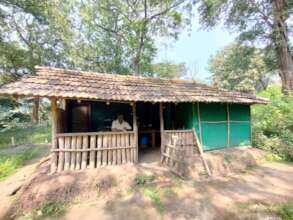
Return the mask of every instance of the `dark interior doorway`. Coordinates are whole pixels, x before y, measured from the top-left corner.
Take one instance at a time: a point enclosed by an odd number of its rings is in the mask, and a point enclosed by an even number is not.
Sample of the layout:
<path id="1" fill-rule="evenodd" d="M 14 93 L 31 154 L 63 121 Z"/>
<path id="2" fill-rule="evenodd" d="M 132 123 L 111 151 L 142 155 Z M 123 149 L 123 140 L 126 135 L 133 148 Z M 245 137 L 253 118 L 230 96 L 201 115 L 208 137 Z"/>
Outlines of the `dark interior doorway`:
<path id="1" fill-rule="evenodd" d="M 159 104 L 147 103 L 137 103 L 137 111 L 138 133 L 138 144 L 140 157 L 149 152 L 157 151 L 160 151 L 160 144 L 161 140 L 160 135 L 160 121 L 159 108 Z"/>

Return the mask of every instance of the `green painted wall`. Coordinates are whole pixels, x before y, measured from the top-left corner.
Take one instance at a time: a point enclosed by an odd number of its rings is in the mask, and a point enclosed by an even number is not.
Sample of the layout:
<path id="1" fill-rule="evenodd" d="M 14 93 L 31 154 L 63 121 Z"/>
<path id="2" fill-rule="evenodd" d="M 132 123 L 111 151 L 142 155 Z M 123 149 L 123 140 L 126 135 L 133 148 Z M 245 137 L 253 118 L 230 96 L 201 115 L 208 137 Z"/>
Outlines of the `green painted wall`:
<path id="1" fill-rule="evenodd" d="M 199 138 L 202 142 L 204 150 L 213 150 L 215 149 L 231 147 L 243 145 L 250 145 L 251 139 L 250 110 L 250 105 L 232 104 L 208 103 L 183 103 L 178 105 L 170 104 L 166 104 L 165 111 L 164 110 L 165 126 L 166 129 L 186 129 L 195 128 L 196 131 Z M 229 122 L 228 124 L 228 109 L 229 111 Z M 174 126 L 172 128 L 172 118 Z M 228 135 L 228 130 L 230 130 L 230 135 Z M 200 117 L 200 123 L 198 122 Z M 201 127 L 201 133 L 199 132 Z"/>

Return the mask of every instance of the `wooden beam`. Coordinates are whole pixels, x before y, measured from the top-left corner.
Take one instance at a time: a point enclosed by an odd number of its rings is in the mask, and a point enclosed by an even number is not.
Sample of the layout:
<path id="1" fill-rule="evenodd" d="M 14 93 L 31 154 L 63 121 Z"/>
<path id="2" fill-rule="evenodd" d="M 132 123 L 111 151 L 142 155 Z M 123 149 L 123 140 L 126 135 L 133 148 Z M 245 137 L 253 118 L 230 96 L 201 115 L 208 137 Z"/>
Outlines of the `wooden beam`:
<path id="1" fill-rule="evenodd" d="M 198 119 L 199 133 L 199 137 L 201 145 L 203 145 L 202 136 L 202 131 L 201 120 L 200 109 L 199 102 L 197 102 L 197 109 Z"/>
<path id="2" fill-rule="evenodd" d="M 52 150 L 57 149 L 57 137 L 56 135 L 58 131 L 58 117 L 57 102 L 56 98 L 51 98 L 51 107 L 52 125 Z M 53 152 L 52 154 L 51 152 L 51 173 L 52 173 L 56 172 L 57 168 L 57 152 Z"/>
<path id="3" fill-rule="evenodd" d="M 160 103 L 159 105 L 160 121 L 160 127 L 161 143 L 161 154 L 163 153 L 164 141 L 164 124 L 163 109 L 163 103 Z"/>
<path id="4" fill-rule="evenodd" d="M 136 151 L 134 157 L 134 162 L 137 163 L 138 161 L 138 130 L 137 123 L 136 108 L 136 103 L 134 102 L 132 103 L 133 117 L 133 123 L 134 139 L 134 145 L 136 149 Z"/>
<path id="5" fill-rule="evenodd" d="M 226 106 L 227 110 L 227 147 L 230 147 L 230 114 L 229 105 L 227 102 Z"/>

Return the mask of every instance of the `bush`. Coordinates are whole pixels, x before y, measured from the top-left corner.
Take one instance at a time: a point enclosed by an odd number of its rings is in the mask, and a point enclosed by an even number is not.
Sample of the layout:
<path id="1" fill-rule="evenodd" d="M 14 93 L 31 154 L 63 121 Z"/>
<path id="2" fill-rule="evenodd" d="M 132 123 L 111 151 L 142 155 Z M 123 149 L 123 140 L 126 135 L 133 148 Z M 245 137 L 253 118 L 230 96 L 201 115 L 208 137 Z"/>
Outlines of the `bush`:
<path id="1" fill-rule="evenodd" d="M 2 180 L 6 178 L 8 176 L 12 174 L 16 171 L 16 169 L 22 166 L 28 161 L 32 159 L 40 154 L 40 149 L 38 148 L 29 148 L 13 154 L 5 155 L 1 154 L 0 157 L 0 180 Z"/>
<path id="2" fill-rule="evenodd" d="M 267 150 L 275 154 L 276 154 L 284 160 L 289 161 L 293 161 L 293 96 L 286 96 L 281 93 L 281 87 L 273 86 L 257 95 L 265 97 L 270 98 L 270 103 L 266 105 L 257 105 L 252 108 L 253 132 L 253 145 L 261 149 Z"/>
<path id="3" fill-rule="evenodd" d="M 23 125 L 19 125 L 18 127 L 4 130 L 0 132 L 0 149 L 3 148 L 7 147 L 11 145 L 11 137 L 14 137 L 15 143 L 16 145 L 23 144 L 37 144 L 44 143 L 51 140 L 51 133 L 50 126 L 47 122 L 46 124 L 38 125 L 33 125 L 29 124 Z"/>

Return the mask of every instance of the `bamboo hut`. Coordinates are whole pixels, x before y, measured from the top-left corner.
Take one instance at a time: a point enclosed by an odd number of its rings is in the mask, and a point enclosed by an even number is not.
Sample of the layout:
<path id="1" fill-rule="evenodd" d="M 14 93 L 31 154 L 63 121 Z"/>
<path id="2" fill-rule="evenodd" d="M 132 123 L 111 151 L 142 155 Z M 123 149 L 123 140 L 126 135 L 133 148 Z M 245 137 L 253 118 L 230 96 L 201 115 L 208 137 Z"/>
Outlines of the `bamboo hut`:
<path id="1" fill-rule="evenodd" d="M 62 69 L 47 67 L 36 67 L 37 75 L 22 78 L 18 81 L 4 85 L 0 89 L 0 95 L 18 97 L 43 97 L 51 99 L 52 123 L 52 131 L 51 168 L 52 172 L 67 170 L 77 170 L 108 165 L 117 165 L 125 163 L 135 163 L 139 161 L 139 155 L 142 147 L 158 147 L 162 156 L 162 162 L 170 160 L 170 150 L 164 147 L 172 145 L 176 136 L 176 143 L 192 152 L 197 151 L 201 153 L 211 150 L 251 144 L 251 127 L 250 106 L 257 103 L 264 104 L 267 100 L 253 95 L 219 89 L 192 81 L 182 80 L 172 80 L 157 78 L 124 75 L 106 74 Z M 111 131 L 111 123 L 118 113 L 122 113 L 133 129 L 126 131 Z"/>

